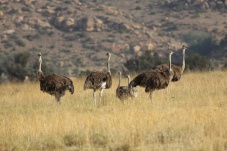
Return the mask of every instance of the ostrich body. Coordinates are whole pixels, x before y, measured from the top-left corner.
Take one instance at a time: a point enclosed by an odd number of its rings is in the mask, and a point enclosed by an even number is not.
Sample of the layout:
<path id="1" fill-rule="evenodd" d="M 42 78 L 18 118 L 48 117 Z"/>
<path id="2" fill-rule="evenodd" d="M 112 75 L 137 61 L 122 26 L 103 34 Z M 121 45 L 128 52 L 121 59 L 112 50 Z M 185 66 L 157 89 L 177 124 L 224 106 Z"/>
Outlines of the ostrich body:
<path id="1" fill-rule="evenodd" d="M 150 93 L 150 98 L 152 101 L 152 95 L 155 90 L 159 90 L 164 89 L 168 86 L 172 78 L 174 73 L 171 67 L 171 56 L 173 53 L 174 52 L 170 51 L 169 56 L 169 68 L 165 70 L 161 71 L 153 70 L 148 71 L 138 75 L 130 82 L 129 87 L 132 88 L 138 86 L 138 85 L 145 88 L 145 92 L 148 93 Z"/>
<path id="2" fill-rule="evenodd" d="M 99 94 L 100 96 L 100 101 L 101 103 L 102 94 L 104 89 L 109 89 L 112 85 L 112 80 L 110 68 L 110 62 L 109 64 L 111 55 L 110 53 L 105 54 L 108 56 L 107 67 L 107 72 L 98 72 L 100 71 L 93 72 L 89 75 L 88 76 L 85 81 L 84 86 L 84 90 L 89 89 L 93 89 L 94 104 L 96 105 L 96 92 L 99 88 L 100 92 Z"/>
<path id="3" fill-rule="evenodd" d="M 173 64 L 171 64 L 171 67 L 174 73 L 173 78 L 170 80 L 173 82 L 179 81 L 181 77 L 182 73 L 183 74 L 185 67 L 185 51 L 188 47 L 184 45 L 182 47 L 182 66 L 180 67 Z M 168 69 L 168 64 L 161 64 L 163 65 L 159 65 L 152 68 L 154 70 L 156 70 L 160 72 L 160 71 L 164 71 Z"/>
<path id="4" fill-rule="evenodd" d="M 131 76 L 127 75 L 128 81 L 128 85 L 126 86 L 121 86 L 121 72 L 118 72 L 119 76 L 119 82 L 118 86 L 116 90 L 116 95 L 119 99 L 123 101 L 126 100 L 130 98 L 134 98 L 138 96 L 138 92 L 136 88 L 134 87 L 130 89 L 129 87 L 130 77 Z"/>
<path id="5" fill-rule="evenodd" d="M 131 87 L 129 86 L 130 82 L 130 77 L 131 79 L 130 75 L 127 75 L 128 81 L 128 85 L 130 96 L 131 98 L 135 98 L 138 97 L 138 93 L 139 93 L 136 87 Z"/>
<path id="6" fill-rule="evenodd" d="M 61 97 L 65 95 L 65 91 L 68 90 L 72 95 L 74 92 L 74 86 L 72 80 L 65 76 L 61 75 L 51 74 L 45 77 L 41 69 L 42 59 L 42 55 L 40 54 L 38 54 L 39 58 L 39 69 L 37 75 L 40 82 L 40 90 L 49 94 L 55 96 L 56 101 L 60 103 L 60 101 Z"/>

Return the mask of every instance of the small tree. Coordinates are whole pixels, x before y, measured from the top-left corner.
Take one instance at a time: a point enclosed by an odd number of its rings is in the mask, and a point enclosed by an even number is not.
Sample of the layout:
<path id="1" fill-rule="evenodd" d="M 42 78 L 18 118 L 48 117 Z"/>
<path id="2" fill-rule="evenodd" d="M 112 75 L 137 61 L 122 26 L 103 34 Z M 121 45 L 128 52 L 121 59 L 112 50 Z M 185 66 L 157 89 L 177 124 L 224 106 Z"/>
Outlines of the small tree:
<path id="1" fill-rule="evenodd" d="M 5 61 L 4 63 L 7 74 L 8 75 L 10 80 L 13 81 L 23 81 L 26 75 L 28 75 L 27 65 L 28 61 L 28 60 L 30 56 L 29 52 L 28 52 L 24 51 L 26 52 L 21 52 L 16 54 L 12 57 L 8 56 Z"/>
<path id="2" fill-rule="evenodd" d="M 203 55 L 207 55 L 211 53 L 217 46 L 212 36 L 208 33 L 201 32 L 197 31 L 198 32 L 192 31 L 190 32 L 184 36 L 184 41 L 189 44 L 190 48 L 189 46 L 188 51 L 191 53 L 197 53 Z"/>
<path id="3" fill-rule="evenodd" d="M 227 47 L 227 33 L 224 38 L 221 40 L 220 45 L 222 47 Z"/>
<path id="4" fill-rule="evenodd" d="M 186 59 L 186 69 L 189 70 L 197 70 L 201 71 L 210 70 L 211 68 L 211 64 L 207 58 L 203 56 L 196 54 L 193 54 L 189 55 Z"/>
<path id="5" fill-rule="evenodd" d="M 161 64 L 165 62 L 167 62 L 167 60 L 159 57 L 158 56 L 157 52 L 156 54 L 155 52 L 153 56 L 151 56 L 149 51 L 145 51 L 144 55 L 141 56 L 136 58 L 127 60 L 125 64 L 123 64 L 127 67 L 126 68 L 132 72 L 137 72 L 146 70 L 150 69 L 155 66 Z"/>

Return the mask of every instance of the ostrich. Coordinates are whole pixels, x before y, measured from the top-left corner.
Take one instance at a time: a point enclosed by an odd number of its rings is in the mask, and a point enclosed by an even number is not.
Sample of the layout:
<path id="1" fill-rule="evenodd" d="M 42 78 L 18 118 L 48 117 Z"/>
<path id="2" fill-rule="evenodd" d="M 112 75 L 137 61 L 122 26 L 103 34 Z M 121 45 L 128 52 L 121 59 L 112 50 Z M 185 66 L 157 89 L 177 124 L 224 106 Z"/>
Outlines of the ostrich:
<path id="1" fill-rule="evenodd" d="M 127 75 L 128 81 L 128 87 L 130 91 L 129 90 L 130 96 L 131 98 L 135 98 L 138 97 L 138 93 L 139 93 L 136 87 L 130 87 L 132 88 L 129 87 L 130 81 L 130 77 L 131 79 L 130 75 Z"/>
<path id="2" fill-rule="evenodd" d="M 173 64 L 171 66 L 173 70 L 174 74 L 172 79 L 170 80 L 173 82 L 179 81 L 181 77 L 182 73 L 183 74 L 185 67 L 185 51 L 188 47 L 184 45 L 182 47 L 182 66 L 180 67 Z M 163 71 L 168 69 L 168 65 L 166 64 L 161 64 L 163 65 L 159 65 L 152 68 L 154 70 Z"/>
<path id="3" fill-rule="evenodd" d="M 93 89 L 94 93 L 93 91 L 94 103 L 96 107 L 96 90 L 99 89 L 100 89 L 100 94 L 99 92 L 100 98 L 100 104 L 101 102 L 102 94 L 104 89 L 109 89 L 112 85 L 112 80 L 110 68 L 110 61 L 111 53 L 107 53 L 106 55 L 108 56 L 107 67 L 107 72 L 98 72 L 100 71 L 93 72 L 89 75 L 88 76 L 85 81 L 84 86 L 84 90 L 89 89 Z"/>
<path id="4" fill-rule="evenodd" d="M 73 94 L 74 92 L 74 86 L 72 80 L 71 81 L 68 77 L 61 75 L 51 74 L 45 77 L 41 69 L 42 60 L 42 56 L 39 52 L 38 57 L 39 55 L 39 69 L 37 75 L 40 82 L 40 90 L 47 93 L 51 95 L 54 95 L 57 102 L 60 103 L 60 101 L 61 97 L 65 95 L 65 91 L 68 90 Z"/>
<path id="5" fill-rule="evenodd" d="M 116 90 L 116 95 L 119 99 L 123 101 L 128 99 L 130 98 L 134 98 L 138 96 L 138 90 L 134 87 L 133 86 L 130 90 L 129 86 L 130 80 L 130 75 L 127 75 L 128 81 L 128 85 L 126 86 L 121 86 L 121 72 L 118 72 L 119 76 L 119 82 L 118 86 Z"/>
<path id="6" fill-rule="evenodd" d="M 152 95 L 155 90 L 165 89 L 169 84 L 173 76 L 173 71 L 171 67 L 171 56 L 173 53 L 173 51 L 170 51 L 169 56 L 169 68 L 166 70 L 161 71 L 153 70 L 148 71 L 138 75 L 130 82 L 129 86 L 130 88 L 138 86 L 145 87 L 145 92 L 148 93 L 149 91 L 150 95 L 150 100 L 152 100 Z"/>

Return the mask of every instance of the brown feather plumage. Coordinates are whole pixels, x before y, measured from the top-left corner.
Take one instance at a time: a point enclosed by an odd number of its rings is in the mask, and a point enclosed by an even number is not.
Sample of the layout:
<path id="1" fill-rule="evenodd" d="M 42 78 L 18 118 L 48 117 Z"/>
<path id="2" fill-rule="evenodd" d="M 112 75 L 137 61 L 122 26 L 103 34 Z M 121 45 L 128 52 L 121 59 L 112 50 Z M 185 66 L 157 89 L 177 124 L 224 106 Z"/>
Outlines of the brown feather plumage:
<path id="1" fill-rule="evenodd" d="M 108 72 L 101 72 L 95 71 L 97 72 L 93 72 L 89 75 L 88 76 L 85 81 L 84 86 L 84 90 L 88 89 L 92 89 L 95 90 L 100 89 L 103 82 L 106 82 L 106 86 L 105 89 L 109 89 L 112 85 L 112 78 L 110 73 Z"/>
<path id="2" fill-rule="evenodd" d="M 72 80 L 65 76 L 61 75 L 51 74 L 47 76 L 44 76 L 43 72 L 41 70 L 41 64 L 42 60 L 41 58 L 41 54 L 39 54 L 39 63 L 40 61 L 39 69 L 37 73 L 37 76 L 40 82 L 40 90 L 47 93 L 51 95 L 55 95 L 56 100 L 59 102 L 60 102 L 60 98 L 65 95 L 65 91 L 68 90 L 69 90 L 72 95 L 74 92 L 74 86 Z"/>
<path id="3" fill-rule="evenodd" d="M 181 77 L 182 73 L 181 75 L 181 67 L 175 66 L 177 65 L 172 64 L 171 67 L 173 71 L 173 78 L 170 80 L 173 82 L 179 81 Z M 152 70 L 154 70 L 159 71 L 159 72 L 168 70 L 168 64 L 161 64 L 163 65 L 159 65 L 152 68 Z"/>
<path id="4" fill-rule="evenodd" d="M 173 73 L 173 78 L 170 80 L 173 82 L 179 81 L 180 80 L 185 67 L 185 51 L 188 47 L 184 45 L 182 47 L 182 66 L 180 67 L 173 64 L 171 64 L 171 68 L 172 68 L 174 75 Z M 169 66 L 168 64 L 161 64 L 163 65 L 159 65 L 152 68 L 152 70 L 155 70 L 159 72 L 168 70 Z"/>
<path id="5" fill-rule="evenodd" d="M 103 89 L 107 89 L 111 88 L 112 84 L 112 79 L 110 69 L 110 62 L 109 64 L 111 55 L 110 53 L 105 54 L 108 56 L 107 67 L 107 72 L 101 72 L 97 71 L 93 72 L 90 74 L 88 76 L 85 81 L 84 86 L 84 90 L 89 89 L 93 89 L 94 93 L 93 92 L 94 102 L 96 106 L 96 90 L 99 89 L 100 91 L 100 103 L 101 101 Z"/>
<path id="6" fill-rule="evenodd" d="M 133 87 L 140 86 L 145 88 L 145 92 L 149 92 L 150 90 L 161 89 L 165 89 L 168 85 L 170 80 L 168 74 L 164 72 L 158 72 L 154 70 L 150 70 L 152 71 L 145 72 L 141 74 L 140 74 L 136 77 L 130 82 L 129 87 Z"/>
<path id="7" fill-rule="evenodd" d="M 152 95 L 153 91 L 157 90 L 164 89 L 168 86 L 173 76 L 173 69 L 172 71 L 170 64 L 171 66 L 171 56 L 173 53 L 174 52 L 170 51 L 169 56 L 169 63 L 168 67 L 170 68 L 163 68 L 163 70 L 151 70 L 138 75 L 130 82 L 129 87 L 132 88 L 138 86 L 144 87 L 146 93 L 150 92 L 150 99 L 152 99 Z"/>

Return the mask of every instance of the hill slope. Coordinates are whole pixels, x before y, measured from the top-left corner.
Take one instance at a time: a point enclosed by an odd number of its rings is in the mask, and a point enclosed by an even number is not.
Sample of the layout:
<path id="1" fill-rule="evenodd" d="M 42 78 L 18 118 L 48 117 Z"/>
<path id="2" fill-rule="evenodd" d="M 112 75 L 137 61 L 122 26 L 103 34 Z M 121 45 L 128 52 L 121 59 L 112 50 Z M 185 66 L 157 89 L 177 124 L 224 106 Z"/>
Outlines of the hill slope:
<path id="1" fill-rule="evenodd" d="M 118 70 L 126 69 L 123 64 L 128 59 L 142 54 L 146 50 L 151 51 L 151 55 L 155 51 L 162 55 L 166 49 L 166 44 L 169 43 L 172 49 L 179 50 L 183 43 L 187 43 L 184 38 L 187 34 L 198 31 L 211 34 L 217 42 L 221 41 L 227 33 L 226 8 L 227 5 L 225 1 L 215 1 L 210 0 L 206 1 L 192 0 L 188 1 L 172 0 L 164 1 L 152 0 L 148 1 L 144 0 L 132 0 L 128 1 L 108 0 L 73 0 L 44 0 L 40 1 L 32 0 L 0 0 L 0 34 L 0 57 L 13 53 L 23 51 L 29 51 L 32 55 L 29 62 L 33 63 L 37 60 L 36 54 L 42 52 L 45 61 L 50 67 L 61 68 L 64 73 L 73 76 L 84 70 L 104 70 L 106 61 L 105 52 L 112 52 L 111 64 L 113 69 Z M 220 54 L 214 56 L 226 57 L 222 55 L 226 48 L 220 48 Z"/>

